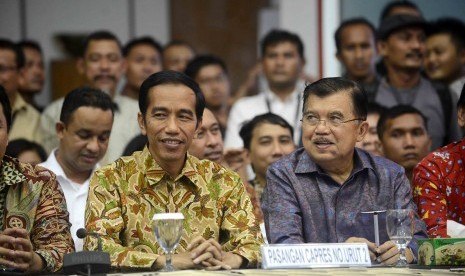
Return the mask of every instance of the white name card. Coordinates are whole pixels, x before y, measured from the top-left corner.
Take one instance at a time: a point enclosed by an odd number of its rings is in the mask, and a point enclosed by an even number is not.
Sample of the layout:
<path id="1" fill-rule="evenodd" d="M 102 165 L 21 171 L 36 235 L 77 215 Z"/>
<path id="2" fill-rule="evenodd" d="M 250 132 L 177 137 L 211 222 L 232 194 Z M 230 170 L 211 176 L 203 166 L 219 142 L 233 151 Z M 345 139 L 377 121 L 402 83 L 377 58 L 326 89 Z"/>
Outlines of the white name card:
<path id="1" fill-rule="evenodd" d="M 262 265 L 264 269 L 300 268 L 342 267 L 359 266 L 367 267 L 371 266 L 371 262 L 367 245 L 363 243 L 315 243 L 311 244 L 273 244 L 261 246 L 262 256 Z"/>

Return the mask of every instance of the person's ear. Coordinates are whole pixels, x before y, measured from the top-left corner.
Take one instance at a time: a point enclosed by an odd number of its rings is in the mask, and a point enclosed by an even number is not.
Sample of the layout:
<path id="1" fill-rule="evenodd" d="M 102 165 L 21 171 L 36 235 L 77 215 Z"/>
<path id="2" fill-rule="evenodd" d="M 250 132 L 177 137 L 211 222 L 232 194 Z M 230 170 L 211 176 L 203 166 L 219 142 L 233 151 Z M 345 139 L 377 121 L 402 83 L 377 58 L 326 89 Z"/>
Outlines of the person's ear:
<path id="1" fill-rule="evenodd" d="M 139 126 L 141 130 L 141 132 L 143 135 L 147 135 L 146 127 L 145 122 L 145 120 L 141 112 L 138 112 L 138 118 L 137 116 Z"/>
<path id="2" fill-rule="evenodd" d="M 83 58 L 78 58 L 77 63 L 76 61 L 76 66 L 77 70 L 80 75 L 84 75 L 85 73 L 85 62 Z"/>
<path id="3" fill-rule="evenodd" d="M 121 72 L 122 74 L 126 74 L 127 72 L 127 62 L 125 58 L 124 57 L 121 63 Z"/>
<path id="4" fill-rule="evenodd" d="M 465 49 L 462 49 L 459 54 L 460 63 L 462 64 L 462 68 L 465 67 Z"/>
<path id="5" fill-rule="evenodd" d="M 379 40 L 381 41 L 377 41 L 376 46 L 377 52 L 379 56 L 384 57 L 386 53 L 387 49 L 386 50 L 387 46 L 386 48 L 387 45 L 385 41 Z"/>
<path id="6" fill-rule="evenodd" d="M 341 56 L 339 52 L 340 51 L 336 52 L 335 56 L 340 63 L 341 61 Z"/>
<path id="7" fill-rule="evenodd" d="M 357 139 L 356 141 L 359 142 L 363 140 L 368 131 L 369 126 L 367 121 L 362 121 L 358 128 Z"/>
<path id="8" fill-rule="evenodd" d="M 62 122 L 60 121 L 56 123 L 55 126 L 56 133 L 60 141 L 64 136 L 64 132 L 66 128 L 65 124 Z"/>
<path id="9" fill-rule="evenodd" d="M 380 142 L 375 144 L 376 147 L 379 153 L 383 156 L 385 155 L 384 152 L 384 150 L 382 142 L 380 140 Z"/>
<path id="10" fill-rule="evenodd" d="M 458 112 L 458 123 L 461 128 L 464 128 L 465 126 L 465 108 L 463 107 L 459 107 Z"/>
<path id="11" fill-rule="evenodd" d="M 430 135 L 428 133 L 427 137 L 428 135 L 428 152 L 432 151 L 431 150 L 432 144 L 432 139 Z"/>
<path id="12" fill-rule="evenodd" d="M 250 157 L 250 153 L 249 150 L 244 148 L 244 157 L 246 161 L 245 160 L 245 164 L 250 165 L 251 163 Z"/>

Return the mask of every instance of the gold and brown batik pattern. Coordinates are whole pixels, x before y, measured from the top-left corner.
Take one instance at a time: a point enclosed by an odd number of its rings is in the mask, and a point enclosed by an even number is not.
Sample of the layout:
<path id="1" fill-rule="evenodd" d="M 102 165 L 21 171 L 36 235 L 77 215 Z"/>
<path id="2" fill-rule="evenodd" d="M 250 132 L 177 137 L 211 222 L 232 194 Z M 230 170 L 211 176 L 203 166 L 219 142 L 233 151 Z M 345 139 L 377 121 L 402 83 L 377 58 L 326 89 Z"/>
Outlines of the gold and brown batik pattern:
<path id="1" fill-rule="evenodd" d="M 19 163 L 16 159 L 5 156 L 1 163 L 1 174 L 0 187 L 4 186 L 8 189 L 3 210 L 3 224 L 4 228 L 23 228 L 28 230 L 34 251 L 43 257 L 46 263 L 45 271 L 54 272 L 62 268 L 64 254 L 74 251 L 74 243 L 71 236 L 70 229 L 70 225 L 64 195 L 53 173 L 46 169 L 39 166 L 32 166 L 28 164 Z"/>
<path id="2" fill-rule="evenodd" d="M 250 266 L 255 266 L 260 259 L 260 246 L 263 242 L 250 200 L 238 175 L 222 166 L 207 160 L 200 160 L 187 154 L 187 159 L 180 175 L 175 179 L 171 179 L 153 159 L 146 147 L 143 152 L 137 152 L 132 156 L 120 158 L 115 162 L 97 171 L 91 179 L 86 211 L 86 228 L 102 235 L 103 249 L 110 253 L 112 265 L 120 267 L 151 267 L 156 258 L 163 252 L 156 241 L 151 223 L 154 213 L 179 212 L 185 214 L 184 229 L 180 244 L 175 253 L 184 252 L 191 241 L 200 235 L 207 239 L 212 238 L 217 240 L 222 244 L 224 251 L 236 253 L 248 260 Z M 83 247 L 93 251 L 97 246 L 97 241 L 93 238 L 87 238 Z"/>

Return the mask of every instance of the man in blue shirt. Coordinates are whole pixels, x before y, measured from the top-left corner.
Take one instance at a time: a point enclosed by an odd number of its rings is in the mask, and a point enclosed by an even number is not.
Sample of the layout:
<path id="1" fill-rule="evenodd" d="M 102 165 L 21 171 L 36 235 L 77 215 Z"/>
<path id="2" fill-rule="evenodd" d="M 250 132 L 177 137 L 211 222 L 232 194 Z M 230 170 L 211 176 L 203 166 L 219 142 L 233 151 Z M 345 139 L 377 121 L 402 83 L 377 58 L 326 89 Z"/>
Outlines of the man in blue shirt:
<path id="1" fill-rule="evenodd" d="M 412 199 L 410 185 L 402 167 L 386 159 L 372 155 L 363 150 L 355 148 L 355 143 L 362 140 L 368 130 L 367 118 L 367 97 L 365 91 L 355 82 L 341 78 L 326 78 L 308 85 L 304 91 L 304 98 L 302 124 L 302 134 L 303 147 L 272 164 L 267 173 L 267 184 L 264 191 L 262 207 L 269 243 L 327 243 L 350 242 L 367 243 L 371 258 L 385 264 L 393 264 L 399 260 L 399 252 L 394 242 L 390 241 L 385 228 L 385 212 L 379 214 L 379 245 L 375 244 L 375 236 L 373 226 L 373 215 L 365 212 L 380 211 L 390 209 L 417 209 Z M 415 236 L 410 243 L 406 254 L 408 263 L 414 262 L 417 250 L 417 237 L 426 237 L 424 224 L 416 215 L 415 222 Z"/>

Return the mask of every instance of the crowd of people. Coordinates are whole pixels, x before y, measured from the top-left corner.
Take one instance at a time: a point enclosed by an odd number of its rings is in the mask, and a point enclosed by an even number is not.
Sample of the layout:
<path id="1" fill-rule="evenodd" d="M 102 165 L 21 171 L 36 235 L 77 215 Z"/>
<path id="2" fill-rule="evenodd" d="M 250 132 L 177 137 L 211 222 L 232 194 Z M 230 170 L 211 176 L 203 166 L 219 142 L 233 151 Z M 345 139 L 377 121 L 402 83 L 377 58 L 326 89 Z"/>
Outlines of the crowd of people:
<path id="1" fill-rule="evenodd" d="M 98 242 L 92 237 L 78 238 L 76 232 L 80 227 L 101 235 L 103 251 L 109 252 L 113 268 L 162 269 L 167 260 L 153 233 L 151 219 L 155 213 L 182 212 L 185 218 L 183 234 L 171 260 L 177 269 L 224 269 L 257 267 L 261 261 L 260 245 L 266 243 L 316 243 L 362 242 L 367 244 L 372 261 L 388 265 L 399 261 L 399 250 L 384 229 L 380 229 L 379 244 L 375 244 L 373 217 L 366 212 L 390 209 L 413 209 L 417 212 L 414 237 L 407 247 L 406 258 L 409 263 L 417 262 L 418 238 L 451 236 L 453 232 L 465 228 L 465 144 L 465 24 L 456 18 L 441 18 L 428 23 L 419 8 L 410 1 L 392 1 L 384 9 L 377 29 L 365 18 L 353 18 L 343 21 L 335 32 L 336 56 L 345 69 L 342 76 L 317 80 L 306 77 L 303 70 L 306 61 L 303 44 L 299 36 L 287 30 L 273 29 L 260 42 L 260 63 L 235 93 L 231 89 L 228 69 L 221 57 L 209 54 L 198 54 L 190 43 L 175 40 L 163 47 L 152 37 L 137 37 L 123 45 L 115 35 L 105 29 L 90 33 L 82 43 L 82 53 L 77 62 L 78 71 L 86 80 L 88 85 L 77 88 L 42 108 L 35 101 L 34 96 L 41 92 L 46 77 L 41 46 L 33 41 L 13 42 L 5 38 L 0 41 L 0 266 L 30 273 L 60 271 L 64 255 L 73 251 L 96 250 Z M 266 81 L 266 89 L 249 94 L 260 74 Z M 124 76 L 126 81 L 120 92 L 117 85 Z"/>

